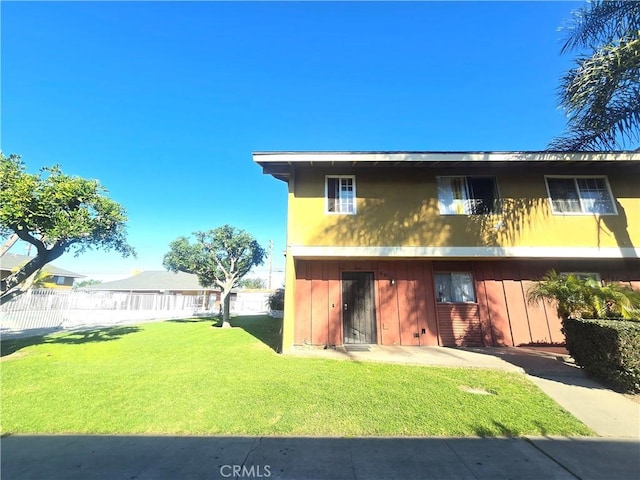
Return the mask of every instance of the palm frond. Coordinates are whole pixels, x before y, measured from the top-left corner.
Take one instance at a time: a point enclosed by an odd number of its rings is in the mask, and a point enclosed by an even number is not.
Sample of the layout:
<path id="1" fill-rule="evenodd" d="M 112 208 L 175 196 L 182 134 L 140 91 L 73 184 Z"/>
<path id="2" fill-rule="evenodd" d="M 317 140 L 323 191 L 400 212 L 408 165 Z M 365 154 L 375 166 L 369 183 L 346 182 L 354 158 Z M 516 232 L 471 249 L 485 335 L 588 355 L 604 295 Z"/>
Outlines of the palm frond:
<path id="1" fill-rule="evenodd" d="M 542 279 L 531 286 L 527 292 L 527 299 L 529 303 L 538 303 L 542 301 L 551 301 L 555 303 L 559 316 L 564 319 L 569 317 L 580 318 L 606 318 L 610 317 L 637 318 L 640 311 L 640 292 L 634 290 L 627 286 L 616 283 L 609 283 L 604 285 L 593 279 L 585 279 L 572 275 L 559 274 L 552 269 Z"/>
<path id="2" fill-rule="evenodd" d="M 614 43 L 633 35 L 640 29 L 640 1 L 610 1 L 597 0 L 589 2 L 588 6 L 572 12 L 572 17 L 568 25 L 562 29 L 568 35 L 561 50 L 562 54 L 578 48 L 586 48 L 593 49 L 601 45 Z"/>
<path id="3" fill-rule="evenodd" d="M 636 30 L 619 41 L 602 45 L 594 49 L 591 56 L 580 55 L 576 60 L 576 66 L 563 76 L 558 93 L 561 107 L 566 111 L 568 118 L 567 132 L 550 143 L 549 150 L 615 150 L 635 146 L 640 140 L 640 30 Z M 634 14 L 640 15 L 640 2 L 634 2 L 637 10 Z"/>

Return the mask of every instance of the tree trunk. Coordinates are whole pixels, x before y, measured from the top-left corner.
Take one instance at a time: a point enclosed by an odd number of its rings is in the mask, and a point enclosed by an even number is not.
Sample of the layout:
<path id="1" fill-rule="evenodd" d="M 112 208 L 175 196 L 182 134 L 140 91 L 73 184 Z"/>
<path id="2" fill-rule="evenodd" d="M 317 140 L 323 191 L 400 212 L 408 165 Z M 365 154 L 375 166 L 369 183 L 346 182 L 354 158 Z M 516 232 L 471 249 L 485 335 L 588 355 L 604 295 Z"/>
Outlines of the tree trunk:
<path id="1" fill-rule="evenodd" d="M 231 288 L 225 288 L 222 293 L 223 312 L 222 317 L 222 328 L 230 328 L 231 326 L 229 322 L 230 312 Z"/>
<path id="2" fill-rule="evenodd" d="M 5 278 L 0 283 L 1 294 L 0 295 L 0 304 L 24 293 L 29 288 L 22 288 L 21 284 L 30 277 L 35 274 L 48 263 L 58 258 L 64 253 L 65 249 L 62 245 L 57 244 L 51 249 L 39 249 L 37 256 L 32 259 L 19 270 Z"/>

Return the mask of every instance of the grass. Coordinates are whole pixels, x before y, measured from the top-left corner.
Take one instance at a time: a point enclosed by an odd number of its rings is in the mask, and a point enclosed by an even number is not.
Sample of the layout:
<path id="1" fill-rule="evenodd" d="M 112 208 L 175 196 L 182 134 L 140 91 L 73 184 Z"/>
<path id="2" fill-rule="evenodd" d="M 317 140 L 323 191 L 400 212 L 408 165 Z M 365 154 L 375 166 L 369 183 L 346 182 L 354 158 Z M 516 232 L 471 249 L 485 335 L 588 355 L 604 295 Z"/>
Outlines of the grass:
<path id="1" fill-rule="evenodd" d="M 486 370 L 442 368 L 289 357 L 275 353 L 279 321 L 265 317 L 238 317 L 231 323 L 241 328 L 223 329 L 211 327 L 211 320 L 186 320 L 63 334 L 2 342 L 2 377 L 1 408 L 3 433 L 189 434 L 242 435 L 417 436 L 588 435 L 592 433 L 520 374 Z M 488 396 L 472 393 L 475 389 L 492 393 Z"/>

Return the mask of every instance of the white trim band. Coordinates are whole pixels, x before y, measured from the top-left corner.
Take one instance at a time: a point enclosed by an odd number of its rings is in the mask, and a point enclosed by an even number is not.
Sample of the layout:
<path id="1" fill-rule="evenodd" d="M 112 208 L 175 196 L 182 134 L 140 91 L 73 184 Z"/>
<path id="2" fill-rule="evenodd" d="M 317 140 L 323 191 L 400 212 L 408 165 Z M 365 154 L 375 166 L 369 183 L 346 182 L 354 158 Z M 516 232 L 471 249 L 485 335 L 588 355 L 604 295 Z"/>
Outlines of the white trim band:
<path id="1" fill-rule="evenodd" d="M 295 245 L 288 247 L 288 252 L 294 257 L 305 257 L 309 258 L 318 257 L 335 257 L 339 258 L 356 257 L 428 258 L 439 257 L 449 258 L 464 257 L 490 258 L 499 257 L 530 258 L 640 258 L 640 248 L 626 247 L 605 247 L 601 248 L 593 247 L 452 247 L 408 246 L 350 247 L 328 246 L 303 246 Z"/>
<path id="2" fill-rule="evenodd" d="M 253 152 L 253 160 L 258 163 L 280 163 L 293 164 L 303 162 L 333 162 L 337 163 L 368 162 L 392 163 L 399 162 L 428 162 L 432 161 L 445 162 L 507 162 L 511 161 L 520 162 L 599 161 L 640 161 L 640 153 L 634 151 L 608 152 L 337 152 L 327 151 L 325 152 Z"/>

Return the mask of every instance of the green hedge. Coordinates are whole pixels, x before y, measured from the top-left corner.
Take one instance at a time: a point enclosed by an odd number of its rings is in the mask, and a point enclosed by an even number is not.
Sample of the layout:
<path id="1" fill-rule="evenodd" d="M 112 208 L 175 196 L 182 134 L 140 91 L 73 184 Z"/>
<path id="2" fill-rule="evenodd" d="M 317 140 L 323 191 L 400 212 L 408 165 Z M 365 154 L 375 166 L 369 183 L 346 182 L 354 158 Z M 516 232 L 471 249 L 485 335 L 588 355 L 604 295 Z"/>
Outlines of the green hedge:
<path id="1" fill-rule="evenodd" d="M 582 366 L 589 375 L 618 390 L 629 392 L 640 392 L 640 321 L 567 319 L 564 323 L 564 331 L 566 339 L 566 347 L 578 365 Z"/>

